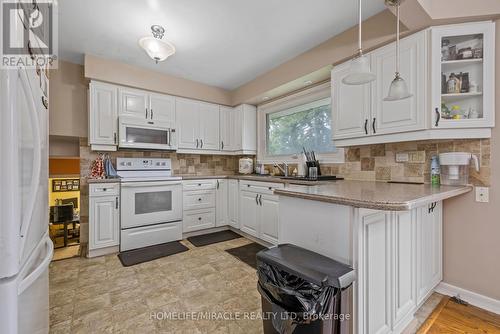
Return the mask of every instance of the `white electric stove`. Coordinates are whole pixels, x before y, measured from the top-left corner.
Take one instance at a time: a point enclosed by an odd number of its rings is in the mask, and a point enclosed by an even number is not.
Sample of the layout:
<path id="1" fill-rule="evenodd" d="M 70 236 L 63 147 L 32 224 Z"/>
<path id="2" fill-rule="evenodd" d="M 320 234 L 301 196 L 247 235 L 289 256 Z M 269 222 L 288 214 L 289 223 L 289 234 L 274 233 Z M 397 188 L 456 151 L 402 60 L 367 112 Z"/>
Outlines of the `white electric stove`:
<path id="1" fill-rule="evenodd" d="M 178 240 L 182 240 L 182 188 L 181 177 L 172 176 L 171 159 L 149 158 L 117 158 L 117 172 L 121 179 L 121 232 L 120 251 L 124 251 Z"/>

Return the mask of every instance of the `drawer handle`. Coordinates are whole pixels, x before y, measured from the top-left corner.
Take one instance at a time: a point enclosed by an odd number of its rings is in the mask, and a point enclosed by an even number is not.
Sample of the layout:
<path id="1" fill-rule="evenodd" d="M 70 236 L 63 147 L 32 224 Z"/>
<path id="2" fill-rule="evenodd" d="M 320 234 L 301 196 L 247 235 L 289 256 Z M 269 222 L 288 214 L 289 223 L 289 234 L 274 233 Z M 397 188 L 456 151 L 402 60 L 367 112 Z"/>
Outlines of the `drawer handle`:
<path id="1" fill-rule="evenodd" d="M 107 188 L 102 188 L 103 191 L 107 191 Z"/>
<path id="2" fill-rule="evenodd" d="M 202 198 L 199 198 L 198 201 L 202 201 Z"/>
<path id="3" fill-rule="evenodd" d="M 202 186 L 201 182 L 200 184 L 199 182 L 198 186 Z"/>
<path id="4" fill-rule="evenodd" d="M 198 217 L 198 220 L 201 221 L 203 219 L 200 217 Z"/>
<path id="5" fill-rule="evenodd" d="M 269 190 L 272 190 L 272 187 L 268 187 Z"/>

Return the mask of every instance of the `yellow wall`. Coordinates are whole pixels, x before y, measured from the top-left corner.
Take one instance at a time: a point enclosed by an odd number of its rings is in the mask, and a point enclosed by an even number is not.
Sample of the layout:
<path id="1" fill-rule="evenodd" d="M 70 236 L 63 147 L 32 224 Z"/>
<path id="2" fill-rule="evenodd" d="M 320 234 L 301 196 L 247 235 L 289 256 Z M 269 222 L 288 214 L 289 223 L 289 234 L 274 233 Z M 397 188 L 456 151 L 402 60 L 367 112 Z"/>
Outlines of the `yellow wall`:
<path id="1" fill-rule="evenodd" d="M 57 180 L 62 178 L 49 178 L 48 183 L 49 181 L 49 206 L 54 206 L 55 204 L 56 199 L 63 199 L 74 198 L 74 197 L 78 198 L 78 209 L 75 209 L 76 213 L 80 211 L 80 193 L 79 191 L 59 192 L 52 192 L 52 180 Z"/>

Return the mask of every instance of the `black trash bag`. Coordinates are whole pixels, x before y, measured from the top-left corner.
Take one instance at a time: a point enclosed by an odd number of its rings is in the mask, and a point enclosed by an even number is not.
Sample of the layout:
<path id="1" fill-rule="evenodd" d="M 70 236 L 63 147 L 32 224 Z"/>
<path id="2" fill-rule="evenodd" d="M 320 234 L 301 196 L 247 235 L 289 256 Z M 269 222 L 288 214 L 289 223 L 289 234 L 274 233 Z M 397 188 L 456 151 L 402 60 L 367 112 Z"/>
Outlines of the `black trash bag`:
<path id="1" fill-rule="evenodd" d="M 332 299 L 342 291 L 326 284 L 318 285 L 314 283 L 282 270 L 266 263 L 258 262 L 258 289 L 260 293 L 272 306 L 274 314 L 272 320 L 274 328 L 281 334 L 291 334 L 297 325 L 308 324 L 312 321 L 316 321 L 327 316 L 332 317 L 337 308 L 337 305 L 331 305 Z"/>

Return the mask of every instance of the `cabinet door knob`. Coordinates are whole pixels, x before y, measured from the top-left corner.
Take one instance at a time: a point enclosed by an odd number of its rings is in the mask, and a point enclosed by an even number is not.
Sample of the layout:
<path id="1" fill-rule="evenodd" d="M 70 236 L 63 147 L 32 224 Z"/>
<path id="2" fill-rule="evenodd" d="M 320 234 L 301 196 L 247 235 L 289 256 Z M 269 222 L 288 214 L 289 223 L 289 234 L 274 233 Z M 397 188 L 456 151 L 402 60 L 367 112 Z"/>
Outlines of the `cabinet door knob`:
<path id="1" fill-rule="evenodd" d="M 373 133 L 376 134 L 375 124 L 376 120 L 375 116 L 373 119 L 372 125 Z"/>
<path id="2" fill-rule="evenodd" d="M 204 140 L 200 139 L 200 148 L 203 148 L 203 141 Z"/>
<path id="3" fill-rule="evenodd" d="M 435 125 L 437 128 L 440 120 L 441 115 L 440 117 L 440 115 L 439 108 L 435 108 L 436 118 Z"/>
<path id="4" fill-rule="evenodd" d="M 150 114 L 150 118 L 153 119 L 153 109 L 151 109 Z"/>
<path id="5" fill-rule="evenodd" d="M 146 107 L 145 112 L 145 117 L 147 120 L 148 116 L 148 110 Z"/>
<path id="6" fill-rule="evenodd" d="M 196 139 L 196 148 L 200 147 L 199 146 L 199 139 Z"/>
<path id="7" fill-rule="evenodd" d="M 256 204 L 259 205 L 258 198 L 259 195 L 257 193 L 255 200 L 256 200 Z"/>
<path id="8" fill-rule="evenodd" d="M 117 134 L 115 131 L 113 135 L 114 139 L 114 142 L 116 145 L 117 141 Z"/>
<path id="9" fill-rule="evenodd" d="M 262 205 L 262 195 L 260 195 L 259 198 L 259 203 L 261 207 Z"/>
<path id="10" fill-rule="evenodd" d="M 198 217 L 198 220 L 201 221 L 203 219 L 200 217 Z"/>
<path id="11" fill-rule="evenodd" d="M 202 198 L 199 198 L 198 201 L 202 201 Z"/>
<path id="12" fill-rule="evenodd" d="M 368 133 L 367 124 L 368 126 L 368 119 L 365 119 L 364 129 L 365 131 L 366 136 Z"/>
<path id="13" fill-rule="evenodd" d="M 224 143 L 225 142 L 221 141 L 221 148 L 223 151 L 224 147 Z"/>

